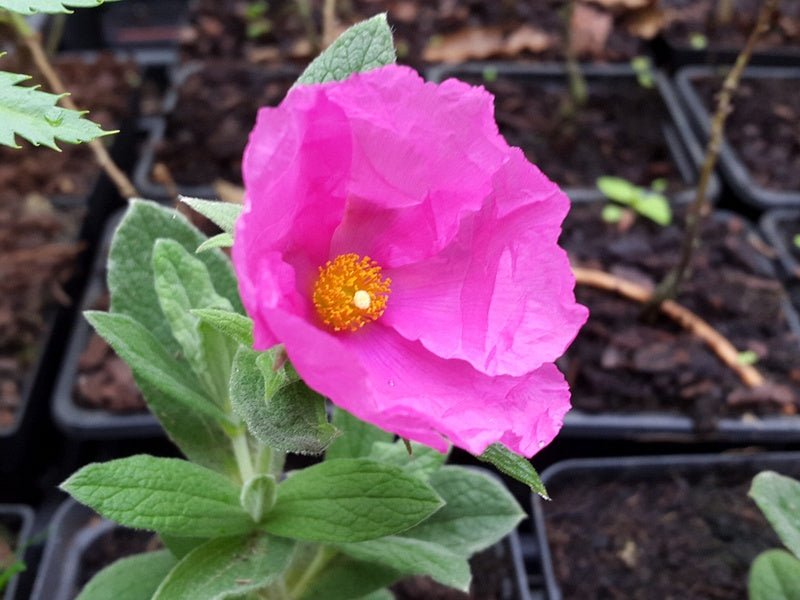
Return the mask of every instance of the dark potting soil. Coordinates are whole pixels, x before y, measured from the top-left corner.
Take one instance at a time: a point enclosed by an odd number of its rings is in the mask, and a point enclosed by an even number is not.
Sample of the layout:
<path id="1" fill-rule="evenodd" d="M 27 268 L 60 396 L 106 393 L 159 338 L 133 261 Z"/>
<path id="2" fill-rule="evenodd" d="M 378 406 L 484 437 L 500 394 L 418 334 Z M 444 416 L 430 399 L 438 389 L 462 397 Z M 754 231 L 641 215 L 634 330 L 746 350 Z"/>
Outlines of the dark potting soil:
<path id="1" fill-rule="evenodd" d="M 17 139 L 22 149 L 0 147 L 0 202 L 6 203 L 23 195 L 34 192 L 48 196 L 67 196 L 84 197 L 90 190 L 100 172 L 87 145 L 73 145 L 57 141 L 63 152 L 57 152 L 45 147 L 33 147 L 26 141 Z M 94 62 L 77 57 L 59 57 L 55 62 L 55 66 L 71 96 L 79 108 L 89 110 L 88 118 L 98 123 L 106 130 L 115 130 L 130 113 L 132 90 L 138 86 L 139 72 L 135 63 L 118 59 L 111 54 L 101 53 Z M 15 56 L 0 59 L 0 69 L 35 74 L 35 69 Z M 104 139 L 111 143 L 113 135 Z M 50 91 L 43 84 L 44 91 Z M 40 82 L 36 76 L 33 81 Z"/>
<path id="2" fill-rule="evenodd" d="M 689 475 L 669 471 L 652 478 L 621 479 L 585 475 L 548 486 L 554 501 L 543 504 L 548 539 L 556 578 L 566 600 L 645 600 L 675 598 L 690 600 L 736 600 L 747 597 L 747 578 L 750 565 L 759 553 L 770 548 L 779 548 L 781 544 L 756 505 L 747 495 L 754 472 L 726 471 Z"/>
<path id="3" fill-rule="evenodd" d="M 679 303 L 698 314 L 732 342 L 737 349 L 754 353 L 758 360 L 756 366 L 769 383 L 761 388 L 750 389 L 697 338 L 662 315 L 652 324 L 640 320 L 641 306 L 611 293 L 579 285 L 576 298 L 590 309 L 590 319 L 567 354 L 566 371 L 572 389 L 574 407 L 587 412 L 631 412 L 654 411 L 689 414 L 700 431 L 713 428 L 717 417 L 756 414 L 795 414 L 800 406 L 800 368 L 797 362 L 800 340 L 789 330 L 784 310 L 785 291 L 769 273 L 763 247 L 738 216 L 727 221 L 709 220 L 701 237 L 702 244 L 695 254 L 693 273 L 678 298 Z M 650 287 L 658 282 L 676 263 L 682 231 L 677 224 L 663 228 L 641 217 L 626 231 L 600 220 L 601 203 L 574 206 L 566 220 L 561 241 L 576 265 L 599 268 Z"/>
<path id="4" fill-rule="evenodd" d="M 18 562 L 17 551 L 17 541 L 19 536 L 20 522 L 16 519 L 5 517 L 0 517 L 0 576 L 8 569 L 14 566 Z M 0 596 L 3 592 L 6 584 L 0 583 Z"/>
<path id="5" fill-rule="evenodd" d="M 778 79 L 748 78 L 744 77 L 741 81 L 733 101 L 734 109 L 726 126 L 726 137 L 754 180 L 763 187 L 788 191 L 800 191 L 800 79 L 782 78 Z M 721 85 L 721 79 L 699 79 L 696 83 L 710 115 L 714 110 L 714 98 Z"/>
<path id="6" fill-rule="evenodd" d="M 241 184 L 241 158 L 250 132 L 254 126 L 258 109 L 263 106 L 275 106 L 281 102 L 297 76 L 277 76 L 267 70 L 228 63 L 206 63 L 200 71 L 190 75 L 180 88 L 176 108 L 169 114 L 164 139 L 157 150 L 156 159 L 166 165 L 172 178 L 180 185 L 206 185 L 220 179 L 232 183 Z"/>
<path id="7" fill-rule="evenodd" d="M 459 62 L 492 58 L 511 58 L 557 60 L 563 55 L 563 0 L 486 1 L 482 0 L 341 0 L 336 6 L 341 29 L 386 10 L 393 29 L 399 62 L 416 66 L 431 62 Z M 250 2 L 242 0 L 200 0 L 190 14 L 190 24 L 183 33 L 183 54 L 186 59 L 240 58 L 259 63 L 285 64 L 292 61 L 303 65 L 319 52 L 323 1 L 289 2 Z M 579 31 L 584 31 L 578 50 L 581 58 L 611 61 L 627 60 L 644 52 L 644 43 L 629 31 L 632 15 L 625 11 L 608 12 L 596 4 L 580 3 L 580 11 L 577 16 Z"/>
<path id="8" fill-rule="evenodd" d="M 157 550 L 163 546 L 157 536 L 151 532 L 116 527 L 94 541 L 82 554 L 76 585 L 76 594 L 81 589 L 101 570 L 119 559 L 135 554 Z"/>
<path id="9" fill-rule="evenodd" d="M 755 24 L 759 8 L 762 4 L 760 0 L 729 0 L 732 7 L 731 18 L 728 22 L 721 22 L 717 17 L 717 6 L 723 3 L 719 0 L 661 0 L 660 5 L 665 14 L 665 24 L 664 35 L 674 46 L 689 48 L 692 36 L 699 33 L 706 37 L 709 49 L 714 50 L 737 50 L 743 47 Z M 800 51 L 800 4 L 794 0 L 782 0 L 779 5 L 779 12 L 770 31 L 764 34 L 756 47 L 756 51 L 780 51 L 790 49 Z"/>
<path id="10" fill-rule="evenodd" d="M 485 86 L 495 97 L 496 118 L 501 132 L 510 145 L 521 147 L 529 160 L 535 164 L 551 179 L 563 187 L 594 188 L 597 177 L 611 175 L 624 178 L 638 185 L 648 186 L 655 179 L 666 178 L 671 192 L 685 187 L 672 159 L 660 125 L 669 121 L 667 112 L 656 89 L 642 87 L 633 80 L 605 79 L 589 79 L 589 96 L 587 104 L 568 117 L 563 111 L 568 95 L 566 82 L 552 79 L 524 80 L 501 76 L 497 80 L 486 82 L 477 78 L 461 77 L 472 84 Z"/>

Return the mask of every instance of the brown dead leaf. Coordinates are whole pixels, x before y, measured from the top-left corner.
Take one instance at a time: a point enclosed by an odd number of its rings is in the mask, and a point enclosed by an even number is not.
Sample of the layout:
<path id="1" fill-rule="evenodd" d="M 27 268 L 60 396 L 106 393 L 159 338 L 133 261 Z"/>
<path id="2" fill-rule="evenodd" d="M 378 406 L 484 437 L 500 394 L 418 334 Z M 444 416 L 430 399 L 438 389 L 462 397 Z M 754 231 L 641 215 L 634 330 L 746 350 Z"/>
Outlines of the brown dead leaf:
<path id="1" fill-rule="evenodd" d="M 215 193 L 222 201 L 237 204 L 242 204 L 244 200 L 244 196 L 245 192 L 244 188 L 229 182 L 222 179 L 217 179 L 213 184 L 213 186 Z"/>
<path id="2" fill-rule="evenodd" d="M 553 40 L 548 34 L 541 30 L 529 25 L 523 25 L 511 33 L 505 43 L 504 54 L 513 57 L 525 51 L 537 54 L 544 52 L 552 46 Z"/>
<path id="3" fill-rule="evenodd" d="M 653 38 L 664 28 L 666 21 L 664 11 L 657 5 L 633 12 L 625 21 L 625 27 L 630 34 L 637 37 L 648 40 Z"/>
<path id="4" fill-rule="evenodd" d="M 394 21 L 405 23 L 412 23 L 417 20 L 418 10 L 418 5 L 414 2 L 406 0 L 405 1 L 399 2 L 392 7 L 390 11 L 391 16 Z"/>
<path id="5" fill-rule="evenodd" d="M 593 3 L 610 10 L 631 10 L 643 8 L 653 4 L 653 0 L 589 0 Z"/>
<path id="6" fill-rule="evenodd" d="M 430 62 L 460 63 L 469 60 L 480 60 L 495 56 L 501 52 L 504 47 L 504 41 L 502 31 L 495 27 L 470 27 L 453 33 L 432 38 L 423 53 L 423 59 Z"/>
<path id="7" fill-rule="evenodd" d="M 571 43 L 573 52 L 578 55 L 600 56 L 604 50 L 613 26 L 613 18 L 610 13 L 589 5 L 577 3 L 574 8 L 571 21 Z"/>

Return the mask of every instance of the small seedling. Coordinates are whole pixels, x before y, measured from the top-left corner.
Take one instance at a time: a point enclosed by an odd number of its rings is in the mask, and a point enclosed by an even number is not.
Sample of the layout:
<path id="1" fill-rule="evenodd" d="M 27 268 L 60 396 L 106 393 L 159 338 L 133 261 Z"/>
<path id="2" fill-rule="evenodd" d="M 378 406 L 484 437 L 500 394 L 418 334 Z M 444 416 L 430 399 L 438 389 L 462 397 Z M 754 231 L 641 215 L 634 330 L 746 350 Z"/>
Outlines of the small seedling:
<path id="1" fill-rule="evenodd" d="M 655 84 L 655 80 L 652 62 L 648 56 L 636 56 L 629 62 L 636 75 L 639 85 L 645 88 L 653 88 Z"/>
<path id="2" fill-rule="evenodd" d="M 795 247 L 795 248 L 800 249 L 800 234 L 795 234 L 793 238 L 793 243 Z"/>
<path id="3" fill-rule="evenodd" d="M 690 34 L 689 41 L 690 46 L 695 50 L 705 50 L 708 46 L 708 41 L 707 37 L 703 33 L 695 32 Z"/>
<path id="4" fill-rule="evenodd" d="M 672 221 L 672 212 L 668 200 L 663 194 L 666 188 L 666 181 L 659 179 L 654 181 L 649 189 L 640 187 L 620 177 L 604 176 L 597 179 L 597 187 L 609 200 L 628 207 L 640 215 L 662 226 L 669 226 Z M 602 216 L 604 221 L 612 223 L 617 222 L 621 219 L 623 212 L 609 209 L 609 204 L 604 210 Z"/>
<path id="5" fill-rule="evenodd" d="M 610 204 L 605 205 L 601 213 L 601 219 L 608 224 L 616 224 L 621 221 L 627 210 L 616 204 L 608 203 Z"/>
<path id="6" fill-rule="evenodd" d="M 746 350 L 748 351 L 743 351 L 738 354 L 738 362 L 743 365 L 755 365 L 759 361 L 759 357 L 757 353 L 751 350 Z"/>
<path id="7" fill-rule="evenodd" d="M 246 32 L 248 38 L 252 39 L 260 37 L 269 33 L 272 29 L 272 21 L 266 15 L 269 8 L 269 3 L 265 0 L 255 0 L 246 6 L 244 16 L 247 25 Z"/>
<path id="8" fill-rule="evenodd" d="M 498 77 L 498 71 L 496 67 L 485 67 L 482 72 L 482 78 L 485 83 L 492 83 L 496 81 Z"/>

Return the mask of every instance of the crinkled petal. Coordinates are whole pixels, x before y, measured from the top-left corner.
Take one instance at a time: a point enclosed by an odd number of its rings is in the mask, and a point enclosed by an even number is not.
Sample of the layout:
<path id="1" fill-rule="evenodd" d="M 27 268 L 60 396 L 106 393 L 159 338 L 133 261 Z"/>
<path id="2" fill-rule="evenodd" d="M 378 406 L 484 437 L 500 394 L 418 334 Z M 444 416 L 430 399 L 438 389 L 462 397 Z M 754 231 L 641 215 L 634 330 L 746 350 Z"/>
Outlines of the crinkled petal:
<path id="1" fill-rule="evenodd" d="M 567 197 L 516 150 L 495 178 L 495 189 L 480 212 L 463 219 L 458 235 L 444 251 L 429 259 L 388 271 L 392 281 L 392 295 L 382 322 L 393 327 L 408 340 L 418 340 L 433 353 L 444 358 L 466 359 L 475 368 L 489 375 L 521 375 L 561 356 L 587 318 L 588 310 L 574 301 L 574 279 L 566 254 L 557 244 L 562 222 L 569 206 Z"/>

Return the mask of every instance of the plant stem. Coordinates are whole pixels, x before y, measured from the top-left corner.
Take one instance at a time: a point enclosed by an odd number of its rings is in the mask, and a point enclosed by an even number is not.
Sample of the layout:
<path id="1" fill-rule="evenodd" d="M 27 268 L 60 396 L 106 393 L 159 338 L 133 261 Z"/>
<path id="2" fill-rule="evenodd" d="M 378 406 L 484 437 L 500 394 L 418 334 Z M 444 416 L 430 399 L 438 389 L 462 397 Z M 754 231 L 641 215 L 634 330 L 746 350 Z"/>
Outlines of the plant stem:
<path id="1" fill-rule="evenodd" d="M 63 106 L 71 110 L 79 110 L 69 95 L 59 76 L 51 64 L 49 59 L 41 44 L 38 33 L 32 30 L 22 16 L 11 12 L 11 23 L 20 38 L 30 53 L 37 68 L 46 81 L 52 93 L 63 96 L 59 99 Z M 139 195 L 130 180 L 114 161 L 102 141 L 96 139 L 88 142 L 97 163 L 106 173 L 122 196 L 129 199 Z"/>
<path id="2" fill-rule="evenodd" d="M 778 0 L 763 0 L 756 25 L 723 84 L 712 121 L 709 138 L 694 200 L 690 206 L 687 214 L 679 261 L 659 284 L 651 300 L 645 308 L 645 315 L 653 315 L 664 300 L 675 298 L 686 278 L 695 248 L 699 246 L 702 223 L 710 211 L 707 196 L 707 189 L 716 164 L 723 137 L 725 122 L 732 109 L 731 103 L 733 95 L 737 88 L 743 71 L 749 61 L 756 43 L 763 33 L 769 29 L 770 20 L 778 4 Z"/>
<path id="3" fill-rule="evenodd" d="M 325 0 L 323 7 L 323 32 L 322 39 L 323 49 L 326 48 L 335 41 L 336 37 L 337 24 L 336 11 L 336 0 Z"/>
<path id="4" fill-rule="evenodd" d="M 585 105 L 588 97 L 587 85 L 576 54 L 573 39 L 573 29 L 572 22 L 577 0 L 569 0 L 566 8 L 565 17 L 565 36 L 564 40 L 565 64 L 569 82 L 569 88 L 572 105 L 570 112 L 574 113 L 579 108 Z"/>
<path id="5" fill-rule="evenodd" d="M 256 473 L 253 464 L 248 443 L 248 438 L 246 430 L 242 429 L 231 439 L 234 452 L 241 479 L 243 483 L 254 477 Z"/>
<path id="6" fill-rule="evenodd" d="M 330 561 L 336 555 L 336 551 L 324 546 L 320 546 L 316 555 L 302 576 L 290 590 L 290 594 L 292 598 L 299 600 L 305 592 L 314 579 Z"/>

